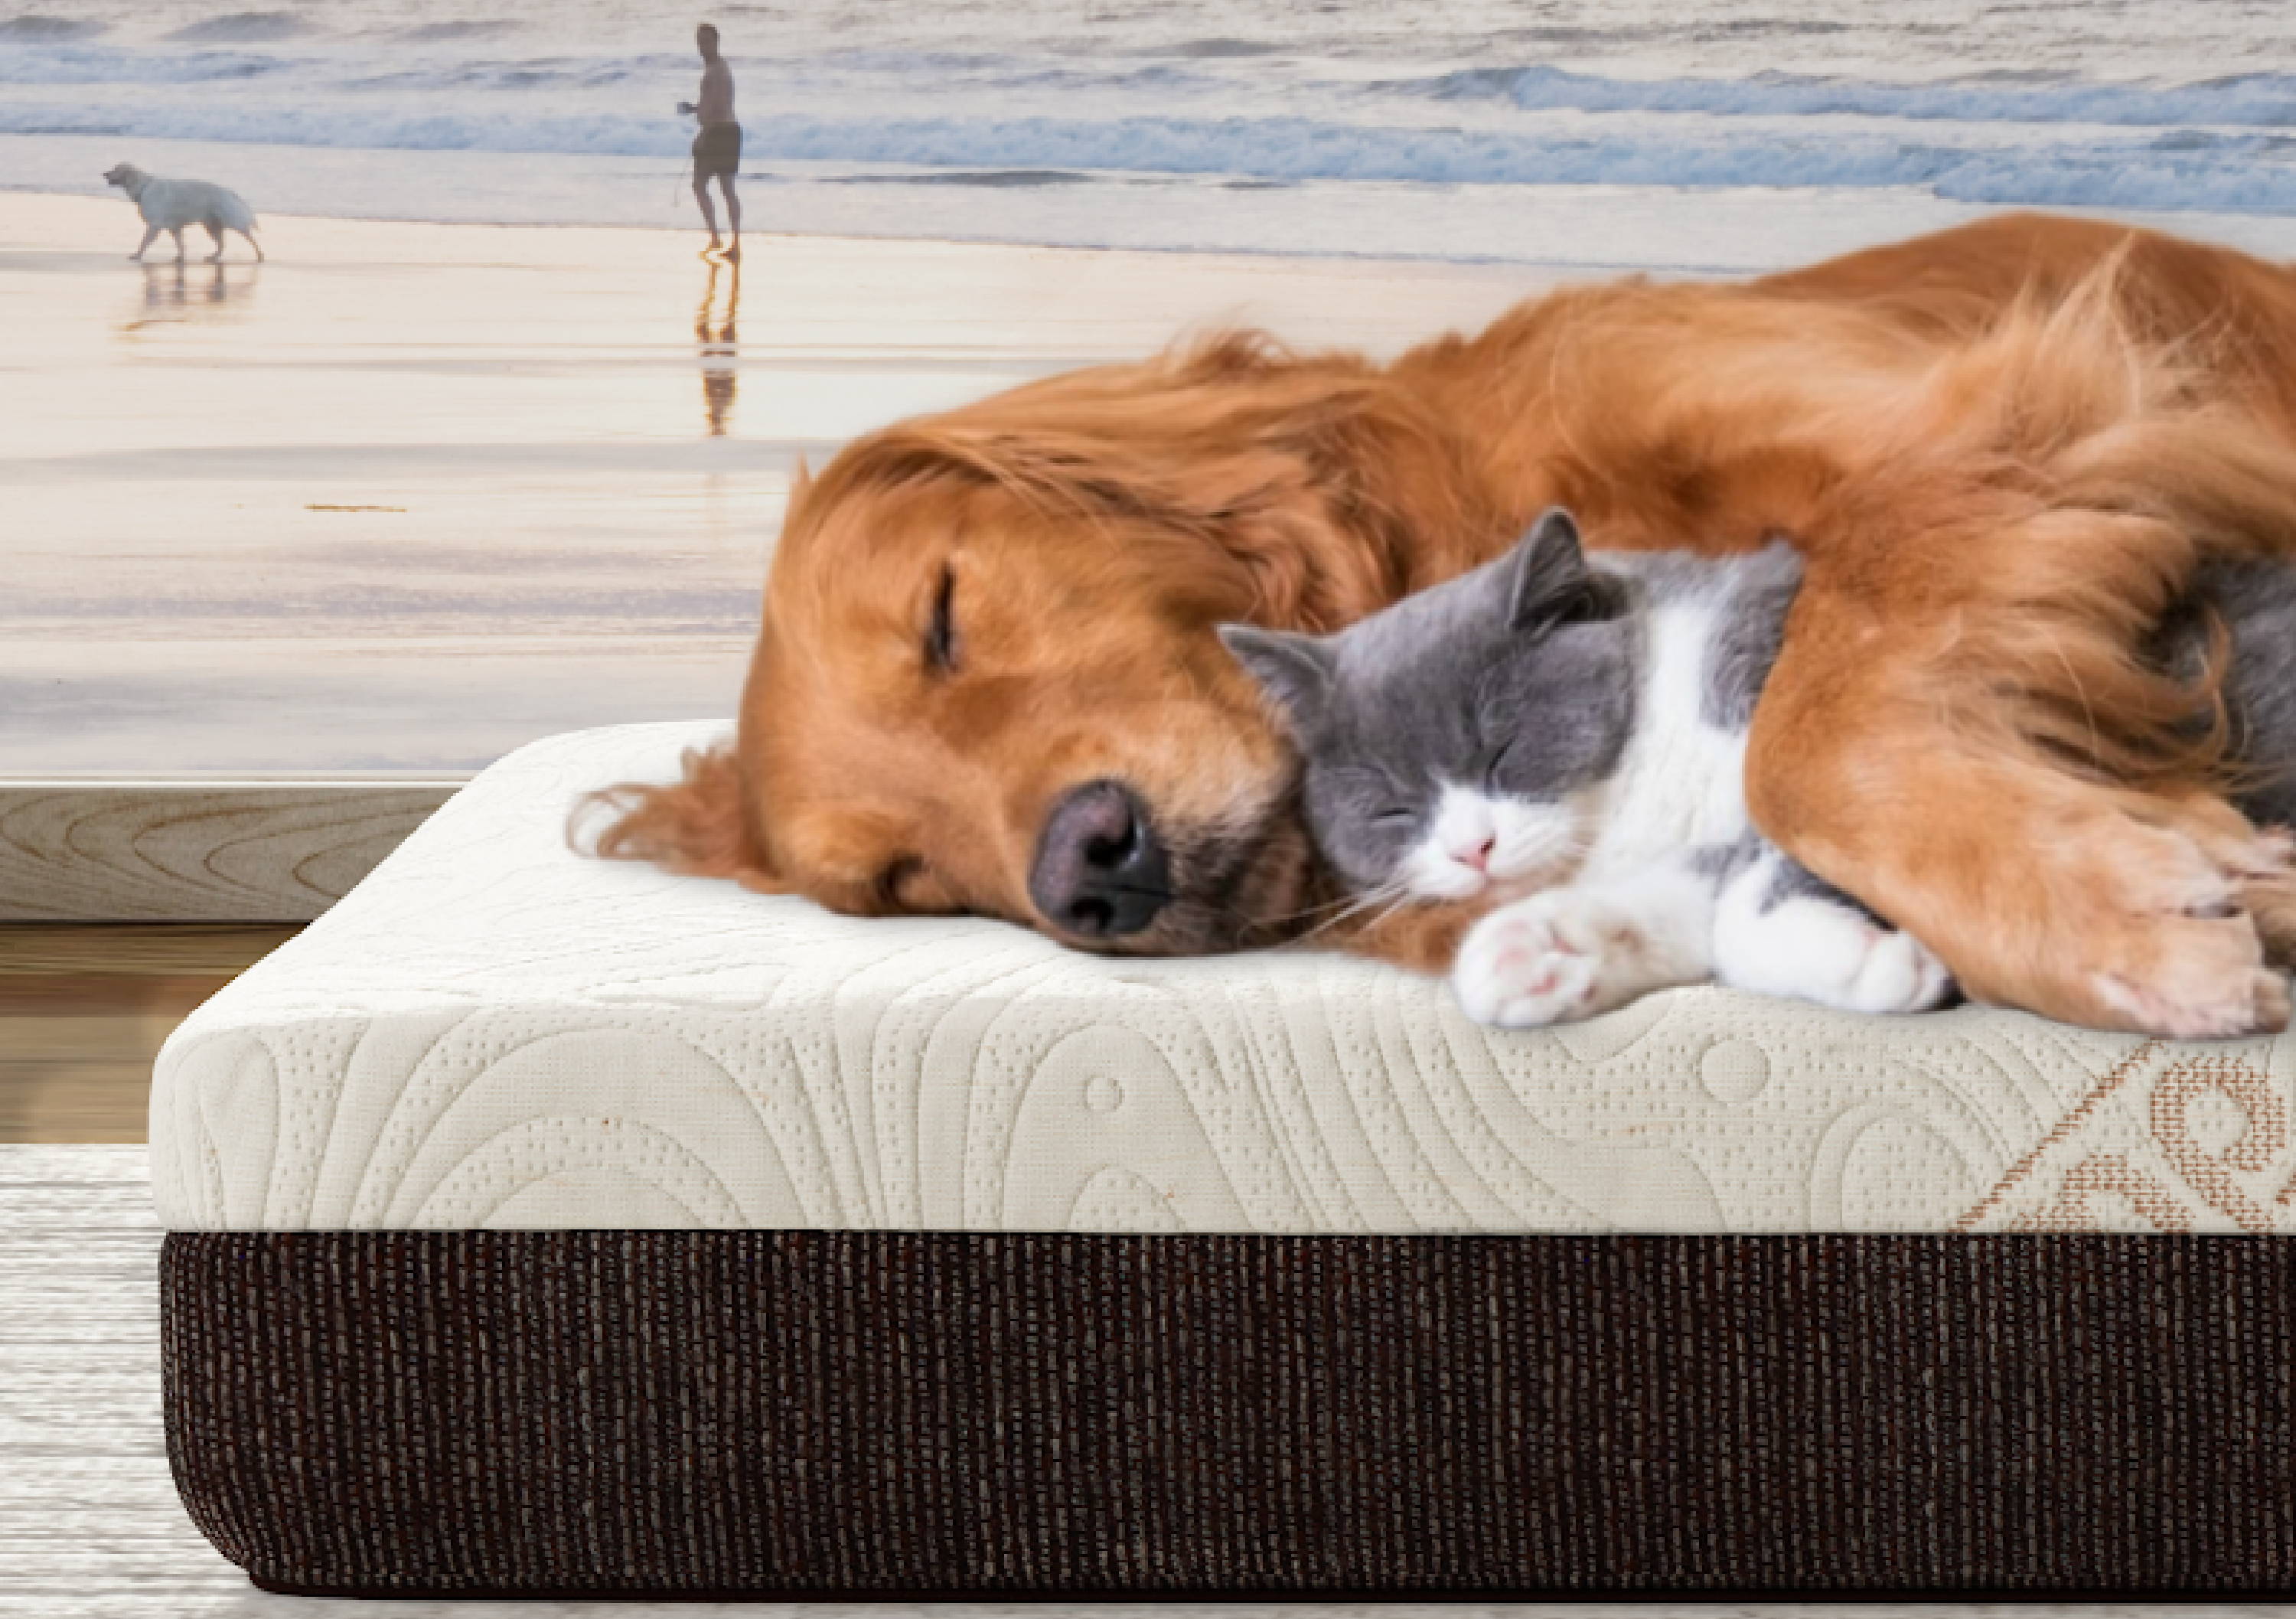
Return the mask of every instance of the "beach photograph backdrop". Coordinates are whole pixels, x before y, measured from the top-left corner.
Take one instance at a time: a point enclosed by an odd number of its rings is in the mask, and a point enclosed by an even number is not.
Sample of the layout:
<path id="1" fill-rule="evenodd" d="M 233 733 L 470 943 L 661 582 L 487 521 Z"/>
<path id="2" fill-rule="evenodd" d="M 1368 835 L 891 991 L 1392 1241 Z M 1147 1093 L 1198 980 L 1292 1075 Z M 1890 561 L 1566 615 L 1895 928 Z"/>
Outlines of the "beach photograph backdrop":
<path id="1" fill-rule="evenodd" d="M 0 21 L 0 777 L 457 778 L 532 736 L 586 725 L 730 713 L 792 469 L 871 427 L 1072 366 L 1130 357 L 1226 324 L 1264 324 L 1287 341 L 1390 353 L 1575 276 L 1755 274 L 2014 207 L 2100 213 L 2296 258 L 2296 31 L 2274 0 L 1160 0 L 1153 4 L 733 4 L 703 10 L 660 0 L 20 0 Z M 715 21 L 737 80 L 748 252 L 740 267 L 703 265 L 687 160 L 695 21 Z M 103 172 L 118 162 L 233 186 L 258 213 L 269 257 L 174 265 L 171 242 L 128 265 L 141 225 Z"/>
<path id="2" fill-rule="evenodd" d="M 0 0 L 0 911 L 49 918 L 0 930 L 0 1609 L 121 1619 L 351 1611 L 254 1592 L 186 1519 L 170 1479 L 161 1418 L 153 1209 L 143 1147 L 153 1053 L 182 1016 L 287 938 L 475 770 L 537 736 L 596 726 L 731 716 L 795 470 L 873 428 L 1070 367 L 1136 358 L 1230 324 L 1262 325 L 1289 343 L 1390 355 L 1575 278 L 1748 275 L 2021 207 L 2103 215 L 2296 259 L 2296 35 L 2286 0 L 1210 0 L 674 4 L 648 0 Z M 709 263 L 689 179 L 697 21 L 720 27 L 745 129 L 742 260 Z M 235 189 L 257 212 L 265 263 L 238 240 L 212 265 L 201 231 L 128 262 L 144 227 L 105 173 L 119 163 Z M 570 1608 L 486 1604 L 487 1619 Z"/>

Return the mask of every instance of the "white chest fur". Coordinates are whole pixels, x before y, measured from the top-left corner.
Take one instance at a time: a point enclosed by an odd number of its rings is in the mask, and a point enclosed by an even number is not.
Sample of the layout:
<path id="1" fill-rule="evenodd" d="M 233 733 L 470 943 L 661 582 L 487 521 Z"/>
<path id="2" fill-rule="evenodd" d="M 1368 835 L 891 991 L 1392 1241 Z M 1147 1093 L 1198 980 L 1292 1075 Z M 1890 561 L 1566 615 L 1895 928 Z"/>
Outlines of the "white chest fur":
<path id="1" fill-rule="evenodd" d="M 1734 842 L 1748 827 L 1742 782 L 1746 736 L 1715 726 L 1704 717 L 1711 652 L 1721 611 L 1715 602 L 1694 599 L 1663 604 L 1652 612 L 1635 725 L 1617 772 L 1608 785 L 1600 827 L 1583 869 L 1586 878 L 1598 879 L 1636 868 L 1689 846 Z"/>

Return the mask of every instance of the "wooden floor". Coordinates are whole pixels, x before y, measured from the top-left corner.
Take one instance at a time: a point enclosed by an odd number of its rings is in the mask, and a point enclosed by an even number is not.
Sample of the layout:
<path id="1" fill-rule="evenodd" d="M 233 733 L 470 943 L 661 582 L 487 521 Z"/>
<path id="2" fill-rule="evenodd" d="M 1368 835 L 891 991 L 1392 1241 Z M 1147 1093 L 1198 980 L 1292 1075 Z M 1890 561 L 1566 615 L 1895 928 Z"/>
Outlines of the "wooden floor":
<path id="1" fill-rule="evenodd" d="M 0 926 L 0 1143 L 140 1143 L 146 1139 L 146 1108 L 152 1061 L 165 1038 L 189 1012 L 297 931 L 291 927 L 31 924 Z"/>

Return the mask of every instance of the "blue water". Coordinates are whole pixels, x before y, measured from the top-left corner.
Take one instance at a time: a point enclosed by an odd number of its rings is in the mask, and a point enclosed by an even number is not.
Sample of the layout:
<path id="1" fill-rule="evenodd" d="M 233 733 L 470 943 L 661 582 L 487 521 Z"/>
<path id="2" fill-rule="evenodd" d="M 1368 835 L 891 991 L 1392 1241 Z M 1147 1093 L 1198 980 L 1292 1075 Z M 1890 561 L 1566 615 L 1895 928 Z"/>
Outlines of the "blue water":
<path id="1" fill-rule="evenodd" d="M 1148 245 L 1540 257 L 1514 217 L 1560 189 L 1603 189 L 1629 213 L 1761 193 L 1792 216 L 1885 208 L 1905 214 L 2029 205 L 2164 215 L 2296 217 L 2296 32 L 2283 6 L 2244 0 L 1842 3 L 1746 0 L 1498 4 L 1437 0 L 1103 0 L 1103 4 L 731 4 L 717 7 L 748 134 L 743 173 L 778 228 L 951 234 Z M 123 157 L 192 142 L 234 146 L 272 208 L 444 218 L 665 224 L 691 210 L 676 182 L 690 129 L 670 109 L 693 91 L 690 6 L 592 0 L 545 6 L 493 0 L 306 0 L 265 10 L 189 0 L 35 0 L 45 9 L 0 16 L 0 183 L 90 188 L 86 141 Z M 231 180 L 230 157 L 202 157 L 203 171 Z"/>

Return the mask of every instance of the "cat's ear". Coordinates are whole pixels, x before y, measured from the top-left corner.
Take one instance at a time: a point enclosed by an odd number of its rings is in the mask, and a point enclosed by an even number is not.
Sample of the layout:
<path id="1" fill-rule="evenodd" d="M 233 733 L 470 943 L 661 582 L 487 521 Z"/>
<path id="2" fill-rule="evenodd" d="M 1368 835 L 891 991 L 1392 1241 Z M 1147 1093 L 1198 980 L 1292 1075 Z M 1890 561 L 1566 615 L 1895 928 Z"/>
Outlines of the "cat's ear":
<path id="1" fill-rule="evenodd" d="M 1587 567 L 1578 526 L 1566 508 L 1551 507 L 1538 519 L 1505 562 L 1505 575 L 1510 624 L 1519 631 L 1537 633 L 1566 622 L 1611 616 L 1611 594 Z"/>
<path id="2" fill-rule="evenodd" d="M 1309 727 L 1324 711 L 1332 682 L 1334 667 L 1332 650 L 1325 641 L 1306 635 L 1269 629 L 1240 622 L 1218 626 L 1219 638 L 1296 731 Z"/>

